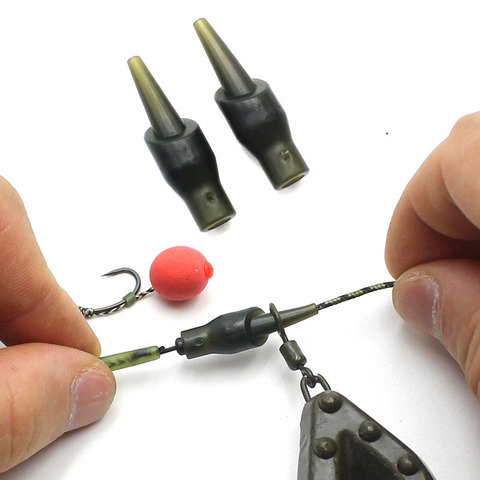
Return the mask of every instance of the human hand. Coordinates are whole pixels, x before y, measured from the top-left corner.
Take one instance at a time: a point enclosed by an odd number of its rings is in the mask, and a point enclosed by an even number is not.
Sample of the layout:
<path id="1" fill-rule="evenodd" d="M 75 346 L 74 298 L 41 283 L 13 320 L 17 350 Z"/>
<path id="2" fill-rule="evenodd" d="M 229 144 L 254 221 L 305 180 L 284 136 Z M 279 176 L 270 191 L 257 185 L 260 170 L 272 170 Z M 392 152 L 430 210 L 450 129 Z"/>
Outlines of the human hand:
<path id="1" fill-rule="evenodd" d="M 398 279 L 393 291 L 393 303 L 398 312 L 407 322 L 437 338 L 458 362 L 464 371 L 470 387 L 480 400 L 480 162 L 480 112 L 462 118 L 456 123 L 447 139 L 433 151 L 408 184 L 395 210 L 387 236 L 386 249 L 386 264 L 391 274 Z"/>
<path id="2" fill-rule="evenodd" d="M 100 352 L 100 346 L 96 337 L 69 296 L 59 287 L 48 268 L 37 244 L 20 197 L 13 188 L 4 178 L 0 176 L 0 340 L 9 347 L 0 349 L 0 376 L 2 380 L 0 391 L 0 474 L 24 460 L 66 432 L 90 424 L 103 416 L 111 404 L 115 391 L 115 380 L 110 370 L 97 358 Z"/>

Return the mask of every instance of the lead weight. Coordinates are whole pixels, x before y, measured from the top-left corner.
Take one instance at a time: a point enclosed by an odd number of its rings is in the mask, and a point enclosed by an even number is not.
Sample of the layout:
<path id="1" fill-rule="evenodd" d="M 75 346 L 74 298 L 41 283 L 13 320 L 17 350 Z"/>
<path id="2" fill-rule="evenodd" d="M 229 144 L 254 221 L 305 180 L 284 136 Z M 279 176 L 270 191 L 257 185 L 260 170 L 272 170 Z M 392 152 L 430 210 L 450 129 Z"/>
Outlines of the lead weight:
<path id="1" fill-rule="evenodd" d="M 300 449 L 297 480 L 408 480 L 436 480 L 428 468 L 412 450 L 346 398 L 337 392 L 325 391 L 309 400 L 304 407 L 301 420 Z"/>

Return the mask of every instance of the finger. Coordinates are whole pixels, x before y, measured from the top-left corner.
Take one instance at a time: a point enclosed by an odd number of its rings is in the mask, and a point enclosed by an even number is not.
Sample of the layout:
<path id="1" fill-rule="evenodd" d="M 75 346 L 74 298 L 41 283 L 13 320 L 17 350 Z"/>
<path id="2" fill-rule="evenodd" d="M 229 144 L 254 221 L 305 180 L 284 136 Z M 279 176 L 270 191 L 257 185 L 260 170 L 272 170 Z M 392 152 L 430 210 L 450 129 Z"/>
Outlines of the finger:
<path id="1" fill-rule="evenodd" d="M 446 140 L 436 148 L 423 164 L 407 186 L 396 208 L 388 231 L 385 255 L 387 266 L 394 277 L 417 264 L 443 258 L 480 258 L 480 114 L 473 114 L 459 120 Z"/>
<path id="2" fill-rule="evenodd" d="M 2 380 L 2 387 L 0 391 L 0 403 L 2 410 L 0 417 L 0 473 L 21 462 L 66 432 L 89 424 L 99 419 L 105 414 L 111 403 L 115 392 L 115 380 L 110 370 L 97 358 L 84 352 L 66 347 L 42 344 L 30 344 L 0 349 L 0 376 Z"/>
<path id="3" fill-rule="evenodd" d="M 422 264 L 407 271 L 399 277 L 393 290 L 393 303 L 398 312 L 407 322 L 437 338 L 457 361 L 464 371 L 470 387 L 480 400 L 480 298 L 478 294 L 480 290 L 480 261 L 464 259 L 447 259 Z"/>
<path id="4" fill-rule="evenodd" d="M 18 194 L 6 180 L 0 177 L 0 312 L 0 339 L 7 345 L 30 342 L 41 342 L 71 346 L 99 355 L 100 350 L 98 340 L 69 296 L 60 288 L 49 270 L 37 244 L 22 202 Z"/>

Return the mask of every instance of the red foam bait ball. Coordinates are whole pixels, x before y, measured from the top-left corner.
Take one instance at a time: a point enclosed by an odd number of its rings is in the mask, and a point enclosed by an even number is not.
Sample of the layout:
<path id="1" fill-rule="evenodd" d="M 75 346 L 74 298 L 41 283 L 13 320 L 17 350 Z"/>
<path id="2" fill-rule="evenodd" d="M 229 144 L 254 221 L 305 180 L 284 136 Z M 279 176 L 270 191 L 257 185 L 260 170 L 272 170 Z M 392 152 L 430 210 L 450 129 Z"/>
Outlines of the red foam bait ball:
<path id="1" fill-rule="evenodd" d="M 150 280 L 155 291 L 166 299 L 178 301 L 190 299 L 201 293 L 206 286 L 213 273 L 213 267 L 200 252 L 192 248 L 183 246 L 172 247 L 162 252 L 156 257 L 151 266 L 150 273 Z"/>

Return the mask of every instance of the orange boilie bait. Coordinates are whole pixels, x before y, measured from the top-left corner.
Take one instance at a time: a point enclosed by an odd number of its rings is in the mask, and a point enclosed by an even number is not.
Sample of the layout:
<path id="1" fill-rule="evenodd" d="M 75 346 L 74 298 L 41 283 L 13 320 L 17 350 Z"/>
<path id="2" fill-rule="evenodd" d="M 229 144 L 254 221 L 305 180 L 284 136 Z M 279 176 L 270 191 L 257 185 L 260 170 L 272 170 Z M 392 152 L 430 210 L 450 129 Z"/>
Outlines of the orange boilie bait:
<path id="1" fill-rule="evenodd" d="M 163 251 L 154 260 L 150 269 L 150 280 L 155 291 L 160 295 L 168 300 L 179 301 L 191 299 L 203 291 L 213 274 L 213 267 L 200 252 L 192 248 L 184 246 L 176 246 Z"/>

